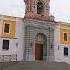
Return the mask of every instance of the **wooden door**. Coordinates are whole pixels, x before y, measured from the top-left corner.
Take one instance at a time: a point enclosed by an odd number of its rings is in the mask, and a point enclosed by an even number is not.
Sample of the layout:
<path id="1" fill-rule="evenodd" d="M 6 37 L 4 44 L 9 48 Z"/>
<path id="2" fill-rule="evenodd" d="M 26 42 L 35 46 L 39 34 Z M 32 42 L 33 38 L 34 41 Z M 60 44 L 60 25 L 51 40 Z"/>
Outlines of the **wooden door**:
<path id="1" fill-rule="evenodd" d="M 43 44 L 36 44 L 35 47 L 35 60 L 43 60 Z"/>

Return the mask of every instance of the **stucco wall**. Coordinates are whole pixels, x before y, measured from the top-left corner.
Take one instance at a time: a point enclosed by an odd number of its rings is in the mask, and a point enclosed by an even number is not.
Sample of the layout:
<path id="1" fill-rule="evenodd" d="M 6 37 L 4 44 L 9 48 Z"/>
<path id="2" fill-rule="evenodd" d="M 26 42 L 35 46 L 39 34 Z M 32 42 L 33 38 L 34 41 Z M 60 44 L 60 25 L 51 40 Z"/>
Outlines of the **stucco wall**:
<path id="1" fill-rule="evenodd" d="M 4 36 L 2 37 L 2 34 L 0 38 L 0 45 L 1 47 L 0 47 L 0 58 L 2 58 L 4 60 L 4 57 L 6 56 L 7 62 L 10 57 L 8 58 L 9 55 L 11 55 L 11 57 L 15 57 L 14 60 L 16 60 L 17 59 L 17 61 L 20 61 L 23 60 L 23 52 L 24 52 L 24 23 L 23 23 L 23 20 L 21 18 L 17 18 L 15 19 L 16 23 L 15 23 L 16 25 L 15 25 L 15 30 L 12 30 L 15 31 L 15 37 L 14 38 L 13 37 L 11 38 L 10 37 L 5 38 Z M 6 39 L 9 40 L 11 42 L 9 43 L 9 50 L 4 50 L 2 49 L 2 45 L 3 45 L 3 39 Z M 4 18 L 8 20 L 9 18 Z M 13 20 L 12 18 L 11 20 Z M 6 56 L 7 54 L 8 56 Z M 1 57 L 2 55 L 3 57 Z M 2 19 L 2 18 L 1 18 Z M 5 55 L 5 56 L 4 55 Z M 14 56 L 13 56 L 14 55 Z M 16 57 L 17 57 L 17 58 Z M 16 59 L 15 58 L 16 58 Z"/>
<path id="2" fill-rule="evenodd" d="M 65 62 L 70 63 L 70 44 L 68 43 L 61 43 L 61 39 L 63 39 L 61 35 L 63 35 L 59 33 L 61 33 L 60 29 L 61 31 L 60 27 L 62 27 L 63 29 L 63 26 L 57 25 L 56 24 L 54 35 L 54 49 L 55 53 L 54 51 L 55 55 L 55 61 L 60 62 Z M 68 56 L 64 56 L 64 47 L 68 47 Z M 67 27 L 64 28 L 65 30 L 66 28 Z M 66 24 L 65 23 L 65 25 L 66 25 Z M 69 29 L 68 28 L 68 30 L 69 30 Z"/>

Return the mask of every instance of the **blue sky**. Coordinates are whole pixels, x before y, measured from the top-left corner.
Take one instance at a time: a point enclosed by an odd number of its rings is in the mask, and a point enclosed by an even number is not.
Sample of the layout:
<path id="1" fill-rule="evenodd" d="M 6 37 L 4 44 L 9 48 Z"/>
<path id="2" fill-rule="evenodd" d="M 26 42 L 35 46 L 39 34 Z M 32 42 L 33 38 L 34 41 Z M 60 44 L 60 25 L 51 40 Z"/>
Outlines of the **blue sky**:
<path id="1" fill-rule="evenodd" d="M 70 8 L 69 10 L 70 4 L 70 0 L 50 0 L 50 13 L 55 16 L 56 20 L 59 21 L 70 22 Z M 0 14 L 6 15 L 10 15 L 15 16 L 24 17 L 24 11 L 25 13 L 24 9 L 25 11 L 24 7 L 25 9 L 24 5 L 24 1 L 22 0 L 0 0 Z"/>

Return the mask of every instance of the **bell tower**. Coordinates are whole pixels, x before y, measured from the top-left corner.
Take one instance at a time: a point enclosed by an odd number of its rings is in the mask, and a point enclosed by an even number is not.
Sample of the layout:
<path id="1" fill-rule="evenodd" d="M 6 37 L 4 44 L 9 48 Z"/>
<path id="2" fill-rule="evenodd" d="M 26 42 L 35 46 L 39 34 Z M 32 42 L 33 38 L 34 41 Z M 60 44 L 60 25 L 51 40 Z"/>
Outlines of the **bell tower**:
<path id="1" fill-rule="evenodd" d="M 50 7 L 49 4 L 50 0 L 24 0 L 26 7 L 25 14 L 25 18 L 37 19 L 42 20 L 48 20 L 49 18 L 49 11 Z"/>

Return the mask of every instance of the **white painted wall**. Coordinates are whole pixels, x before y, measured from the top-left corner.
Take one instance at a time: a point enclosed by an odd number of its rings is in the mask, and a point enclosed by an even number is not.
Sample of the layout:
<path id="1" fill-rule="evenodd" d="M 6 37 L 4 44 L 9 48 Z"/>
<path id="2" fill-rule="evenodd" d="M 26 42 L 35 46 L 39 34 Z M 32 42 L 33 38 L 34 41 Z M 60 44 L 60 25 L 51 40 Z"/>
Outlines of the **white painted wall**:
<path id="1" fill-rule="evenodd" d="M 54 49 L 55 61 L 60 62 L 65 62 L 70 63 L 70 45 L 65 44 L 67 45 L 63 44 L 61 44 L 60 41 L 60 31 L 59 26 L 56 26 L 54 32 L 55 30 L 54 35 Z M 64 56 L 64 47 L 68 47 L 68 56 Z M 59 45 L 59 50 L 58 48 Z"/>
<path id="2" fill-rule="evenodd" d="M 11 39 L 3 38 L 0 38 L 0 55 L 5 55 L 16 54 L 16 50 L 14 49 L 17 49 L 16 44 L 16 39 Z M 4 39 L 7 40 L 9 40 L 10 44 L 9 45 L 9 50 L 4 50 L 2 49 L 3 41 Z"/>
<path id="3" fill-rule="evenodd" d="M 56 61 L 59 57 L 58 47 L 60 46 L 60 42 L 58 41 L 60 41 L 60 37 L 58 36 L 60 36 L 60 32 L 58 26 L 55 26 L 54 33 L 54 51 L 55 59 Z"/>
<path id="4" fill-rule="evenodd" d="M 17 21 L 16 24 L 16 36 L 18 45 L 17 52 L 17 57 L 18 55 L 17 60 L 19 61 L 23 60 L 24 47 L 24 32 L 25 34 L 24 29 L 24 24 L 22 19 L 18 18 L 15 20 Z"/>
<path id="5" fill-rule="evenodd" d="M 0 55 L 11 55 L 15 54 L 16 55 L 17 53 L 17 61 L 19 61 L 23 60 L 24 46 L 24 24 L 22 19 L 18 18 L 16 18 L 16 34 L 14 39 L 4 38 L 0 38 Z M 2 49 L 3 39 L 11 40 L 10 41 L 9 46 L 9 50 L 4 50 Z"/>
<path id="6" fill-rule="evenodd" d="M 1 60 L 3 56 L 1 55 L 7 56 L 5 55 L 9 55 L 13 56 L 13 54 L 15 58 L 13 59 L 16 60 L 17 48 L 16 43 L 16 39 L 10 39 L 6 38 L 0 38 L 0 60 Z M 4 39 L 7 40 L 9 40 L 9 49 L 7 50 L 2 49 L 3 41 Z M 4 61 L 4 58 L 3 59 Z M 8 58 L 7 57 L 7 59 L 8 59 Z"/>

